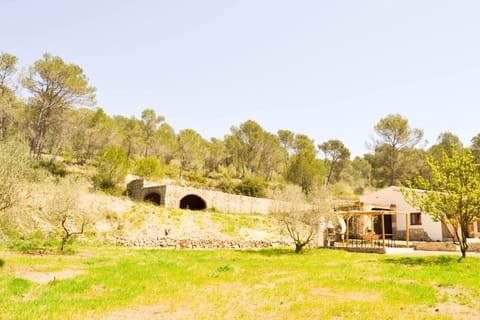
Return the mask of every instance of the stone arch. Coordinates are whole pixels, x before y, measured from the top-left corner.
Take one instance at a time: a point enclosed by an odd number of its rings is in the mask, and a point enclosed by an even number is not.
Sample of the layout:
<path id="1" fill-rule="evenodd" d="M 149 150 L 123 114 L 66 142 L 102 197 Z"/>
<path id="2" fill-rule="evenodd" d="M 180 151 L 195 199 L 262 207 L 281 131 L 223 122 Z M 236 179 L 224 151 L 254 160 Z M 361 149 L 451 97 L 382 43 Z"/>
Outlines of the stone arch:
<path id="1" fill-rule="evenodd" d="M 194 194 L 190 194 L 185 196 L 180 200 L 180 208 L 183 209 L 198 210 L 202 210 L 206 209 L 207 206 L 205 200 L 204 200 L 199 196 Z"/>
<path id="2" fill-rule="evenodd" d="M 160 194 L 155 192 L 151 192 L 144 196 L 144 201 L 149 202 L 150 202 L 156 205 L 160 205 L 161 203 L 161 196 Z"/>

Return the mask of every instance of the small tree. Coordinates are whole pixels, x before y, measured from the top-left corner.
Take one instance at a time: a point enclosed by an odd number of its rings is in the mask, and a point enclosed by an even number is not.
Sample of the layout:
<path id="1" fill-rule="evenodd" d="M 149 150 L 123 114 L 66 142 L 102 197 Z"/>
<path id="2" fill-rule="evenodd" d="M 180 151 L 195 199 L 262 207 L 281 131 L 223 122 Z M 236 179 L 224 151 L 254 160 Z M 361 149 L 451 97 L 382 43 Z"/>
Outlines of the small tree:
<path id="1" fill-rule="evenodd" d="M 313 238 L 315 230 L 319 220 L 315 211 L 313 210 L 296 211 L 292 211 L 285 213 L 283 217 L 283 221 L 285 225 L 289 235 L 294 242 L 295 246 L 295 252 L 300 253 L 304 246 L 310 243 Z"/>
<path id="2" fill-rule="evenodd" d="M 124 151 L 117 147 L 110 147 L 106 148 L 101 158 L 97 168 L 97 172 L 92 178 L 94 186 L 103 190 L 114 189 L 118 183 L 119 183 L 126 177 L 129 165 L 128 159 Z"/>
<path id="3" fill-rule="evenodd" d="M 324 215 L 329 212 L 328 207 L 325 201 L 317 201 L 313 203 L 307 199 L 303 192 L 298 187 L 289 186 L 281 190 L 277 190 L 273 196 L 276 200 L 272 209 L 272 213 L 285 225 L 288 234 L 295 244 L 295 252 L 300 253 L 304 247 L 308 245 L 314 238 L 319 229 L 320 224 Z"/>
<path id="4" fill-rule="evenodd" d="M 425 192 L 420 192 L 414 189 L 405 189 L 404 193 L 406 197 L 413 205 L 430 214 L 435 221 L 441 221 L 452 234 L 454 243 L 459 246 L 462 253 L 462 258 L 465 258 L 468 248 L 467 238 L 470 225 L 480 218 L 480 177 L 479 164 L 475 163 L 472 151 L 468 149 L 460 153 L 453 148 L 450 156 L 445 152 L 443 152 L 442 161 L 437 161 L 431 156 L 427 161 L 432 173 L 431 180 L 427 180 L 420 176 L 416 176 L 414 184 L 425 190 Z"/>
<path id="5" fill-rule="evenodd" d="M 339 140 L 333 139 L 335 140 L 330 140 L 318 145 L 319 150 L 321 150 L 324 154 L 324 162 L 327 172 L 325 181 L 325 185 L 328 185 L 333 182 L 338 182 L 340 179 L 341 173 L 344 169 L 350 158 L 350 152 L 348 148 L 344 146 L 343 142 Z"/>
<path id="6" fill-rule="evenodd" d="M 55 233 L 61 240 L 60 251 L 64 253 L 68 242 L 73 236 L 83 234 L 87 225 L 92 222 L 87 211 L 81 210 L 78 204 L 79 200 L 79 187 L 76 181 L 69 179 L 61 179 L 53 190 L 49 204 L 44 213 L 44 218 L 55 228 Z"/>
<path id="7" fill-rule="evenodd" d="M 9 139 L 11 140 L 0 141 L 0 214 L 10 208 L 14 206 L 19 199 L 22 186 L 22 181 L 29 169 L 29 164 L 30 160 L 28 148 L 25 144 L 20 141 Z"/>
<path id="8" fill-rule="evenodd" d="M 162 173 L 161 172 L 161 167 L 160 163 L 157 158 L 153 157 L 149 157 L 147 158 L 141 158 L 136 160 L 134 164 L 133 173 L 134 174 L 145 178 L 160 177 L 161 177 Z"/>

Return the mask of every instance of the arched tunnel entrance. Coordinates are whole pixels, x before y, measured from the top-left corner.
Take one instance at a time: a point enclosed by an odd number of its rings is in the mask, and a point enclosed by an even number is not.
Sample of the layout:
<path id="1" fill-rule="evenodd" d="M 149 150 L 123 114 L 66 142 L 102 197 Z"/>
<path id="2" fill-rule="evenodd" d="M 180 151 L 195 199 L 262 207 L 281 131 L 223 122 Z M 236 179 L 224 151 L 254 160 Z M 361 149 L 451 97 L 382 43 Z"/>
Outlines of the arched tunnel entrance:
<path id="1" fill-rule="evenodd" d="M 150 202 L 156 205 L 160 205 L 161 203 L 161 198 L 160 194 L 156 193 L 149 193 L 144 197 L 144 201 L 146 202 Z"/>
<path id="2" fill-rule="evenodd" d="M 197 210 L 202 210 L 206 209 L 207 206 L 205 201 L 200 197 L 196 195 L 192 194 L 191 194 L 184 197 L 180 200 L 180 208 L 182 209 Z"/>

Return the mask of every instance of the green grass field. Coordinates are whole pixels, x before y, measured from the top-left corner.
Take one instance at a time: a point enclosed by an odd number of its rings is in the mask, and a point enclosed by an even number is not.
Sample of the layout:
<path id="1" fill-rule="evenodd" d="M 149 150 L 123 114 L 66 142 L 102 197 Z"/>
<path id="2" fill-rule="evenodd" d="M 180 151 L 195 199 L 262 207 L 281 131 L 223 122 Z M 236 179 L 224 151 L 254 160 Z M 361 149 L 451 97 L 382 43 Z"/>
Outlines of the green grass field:
<path id="1" fill-rule="evenodd" d="M 303 254 L 294 254 L 292 249 L 274 249 L 255 251 L 217 250 L 145 250 L 105 247 L 89 248 L 81 247 L 72 255 L 28 255 L 4 249 L 0 254 L 4 264 L 0 268 L 0 319 L 431 319 L 475 319 L 480 313 L 480 259 L 471 257 L 459 263 L 456 256 L 406 257 L 350 253 L 333 250 L 308 250 Z M 56 277 L 54 281 L 47 282 L 52 275 Z M 76 277 L 62 279 L 69 274 Z"/>

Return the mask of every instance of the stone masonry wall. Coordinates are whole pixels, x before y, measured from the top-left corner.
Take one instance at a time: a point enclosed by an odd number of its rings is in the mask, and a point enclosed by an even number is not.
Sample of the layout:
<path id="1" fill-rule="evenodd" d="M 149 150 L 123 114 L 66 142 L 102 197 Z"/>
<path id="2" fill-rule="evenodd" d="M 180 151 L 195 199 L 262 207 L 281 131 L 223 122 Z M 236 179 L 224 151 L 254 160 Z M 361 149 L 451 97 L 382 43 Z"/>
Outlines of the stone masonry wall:
<path id="1" fill-rule="evenodd" d="M 162 185 L 145 187 L 143 179 L 136 179 L 127 184 L 127 193 L 129 197 L 142 202 L 146 196 L 151 193 L 157 193 L 160 197 L 160 204 L 168 208 L 179 208 L 181 199 L 188 195 L 195 195 L 203 199 L 209 209 L 214 209 L 219 212 L 240 213 L 254 213 L 269 214 L 275 202 L 270 199 L 250 197 L 225 193 L 218 191 L 170 185 Z"/>
<path id="2" fill-rule="evenodd" d="M 409 240 L 414 241 L 432 241 L 432 240 L 429 236 L 423 229 L 417 229 L 419 228 L 415 229 L 409 229 Z M 398 239 L 405 240 L 406 238 L 406 231 L 404 230 L 398 230 L 396 234 L 396 238 Z"/>
<path id="3" fill-rule="evenodd" d="M 112 241 L 115 245 L 119 245 L 129 247 L 154 248 L 187 249 L 220 249 L 224 248 L 235 249 L 249 249 L 279 247 L 289 247 L 293 245 L 290 242 L 262 240 L 263 241 L 253 240 L 246 241 L 238 240 L 201 239 L 179 239 L 164 237 L 151 238 L 139 237 L 117 237 Z"/>
<path id="4" fill-rule="evenodd" d="M 269 213 L 273 204 L 273 201 L 269 199 L 249 197 L 245 196 L 224 193 L 219 191 L 200 189 L 189 187 L 184 187 L 169 185 L 166 188 L 165 207 L 172 208 L 178 208 L 181 199 L 188 195 L 195 195 L 200 197 L 206 202 L 207 208 L 214 209 L 219 212 L 240 213 L 260 213 L 265 214 Z"/>

